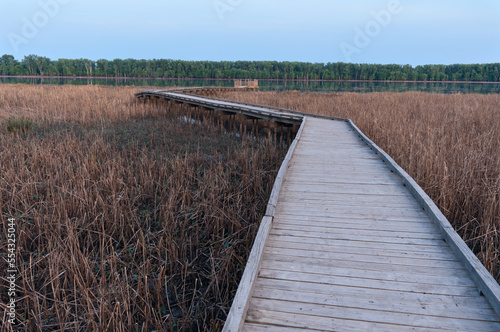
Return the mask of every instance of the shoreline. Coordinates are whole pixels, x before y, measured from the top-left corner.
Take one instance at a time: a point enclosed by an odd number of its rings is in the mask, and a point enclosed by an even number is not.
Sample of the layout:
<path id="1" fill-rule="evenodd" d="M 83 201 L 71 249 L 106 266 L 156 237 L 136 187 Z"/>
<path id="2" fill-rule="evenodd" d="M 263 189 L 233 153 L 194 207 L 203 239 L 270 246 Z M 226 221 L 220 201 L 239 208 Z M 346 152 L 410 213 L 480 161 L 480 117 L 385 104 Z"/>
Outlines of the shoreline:
<path id="1" fill-rule="evenodd" d="M 231 81 L 235 79 L 223 78 L 162 78 L 140 77 L 123 77 L 89 76 L 57 76 L 23 75 L 0 75 L 0 78 L 36 79 L 84 79 L 91 80 L 96 79 L 103 80 L 151 80 L 164 81 L 183 80 L 187 81 L 196 80 Z M 484 81 L 443 81 L 395 80 L 344 80 L 338 79 L 334 80 L 318 79 L 258 79 L 259 81 L 292 82 L 302 82 L 306 83 L 311 82 L 340 82 L 347 83 L 345 82 L 364 83 L 412 83 L 425 84 L 429 83 L 460 84 L 500 84 L 500 82 Z"/>

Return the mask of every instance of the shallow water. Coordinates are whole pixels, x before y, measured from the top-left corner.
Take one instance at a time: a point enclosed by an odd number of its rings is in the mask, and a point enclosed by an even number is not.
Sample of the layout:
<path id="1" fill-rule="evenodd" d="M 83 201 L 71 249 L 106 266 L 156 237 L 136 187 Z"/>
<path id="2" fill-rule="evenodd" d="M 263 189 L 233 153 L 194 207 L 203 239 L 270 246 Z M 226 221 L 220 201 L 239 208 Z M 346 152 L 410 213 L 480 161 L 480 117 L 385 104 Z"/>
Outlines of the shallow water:
<path id="1" fill-rule="evenodd" d="M 387 91 L 394 92 L 417 91 L 431 92 L 448 94 L 457 93 L 480 93 L 484 94 L 493 93 L 500 93 L 500 82 L 496 83 L 465 83 L 433 82 L 377 82 L 355 81 L 309 81 L 259 80 L 260 91 L 291 91 L 295 90 L 303 92 L 383 92 Z M 24 84 L 69 85 L 104 85 L 113 86 L 164 87 L 218 86 L 223 87 L 233 87 L 233 80 L 193 79 L 127 79 L 105 78 L 32 78 L 0 77 L 0 84 Z"/>

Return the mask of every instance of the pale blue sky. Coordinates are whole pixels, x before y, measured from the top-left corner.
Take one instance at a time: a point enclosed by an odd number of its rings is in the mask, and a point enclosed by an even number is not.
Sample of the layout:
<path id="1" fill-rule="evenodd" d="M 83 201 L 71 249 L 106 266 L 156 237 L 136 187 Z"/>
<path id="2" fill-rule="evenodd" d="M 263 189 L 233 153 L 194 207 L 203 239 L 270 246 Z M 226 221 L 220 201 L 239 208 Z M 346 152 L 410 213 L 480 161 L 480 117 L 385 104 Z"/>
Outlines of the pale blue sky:
<path id="1" fill-rule="evenodd" d="M 142 1 L 116 0 L 2 0 L 0 15 L 0 54 L 11 54 L 20 59 L 29 54 L 43 55 L 52 58 L 77 58 L 104 59 L 125 58 L 148 59 L 159 58 L 193 60 L 267 60 L 321 62 L 391 63 L 418 65 L 423 64 L 483 63 L 500 62 L 500 1 L 496 0 L 316 0 L 149 0 Z M 372 13 L 381 14 L 378 23 Z"/>

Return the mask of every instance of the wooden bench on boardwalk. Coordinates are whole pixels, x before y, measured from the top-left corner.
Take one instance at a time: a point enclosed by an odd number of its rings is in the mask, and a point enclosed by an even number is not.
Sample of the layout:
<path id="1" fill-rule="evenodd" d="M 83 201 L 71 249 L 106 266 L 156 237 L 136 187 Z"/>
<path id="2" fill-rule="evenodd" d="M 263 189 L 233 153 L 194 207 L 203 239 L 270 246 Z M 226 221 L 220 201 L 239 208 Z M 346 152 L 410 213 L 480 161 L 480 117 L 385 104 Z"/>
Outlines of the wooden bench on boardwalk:
<path id="1" fill-rule="evenodd" d="M 272 120 L 300 121 L 301 127 L 278 174 L 272 194 L 232 307 L 223 331 L 300 331 L 308 329 L 322 331 L 500 331 L 500 287 L 469 249 L 427 195 L 394 161 L 358 130 L 351 121 L 320 118 L 281 111 L 277 109 L 179 94 L 154 91 L 152 95 L 168 99 L 250 114 Z"/>

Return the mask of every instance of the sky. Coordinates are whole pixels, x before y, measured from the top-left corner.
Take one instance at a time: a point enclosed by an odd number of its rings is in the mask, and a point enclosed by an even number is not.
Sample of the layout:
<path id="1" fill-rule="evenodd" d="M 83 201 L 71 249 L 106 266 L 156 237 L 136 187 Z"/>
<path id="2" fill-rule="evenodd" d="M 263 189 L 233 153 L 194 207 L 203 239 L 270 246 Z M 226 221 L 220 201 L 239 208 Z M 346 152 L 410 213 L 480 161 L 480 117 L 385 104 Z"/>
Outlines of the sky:
<path id="1" fill-rule="evenodd" d="M 118 58 L 204 60 L 264 60 L 318 62 L 340 62 L 419 65 L 431 64 L 478 63 L 500 63 L 500 0 L 296 0 L 143 0 L 1 0 L 0 5 L 0 54 L 10 54 L 20 61 L 25 55 L 34 54 L 56 59 L 63 58 L 113 59 Z"/>

